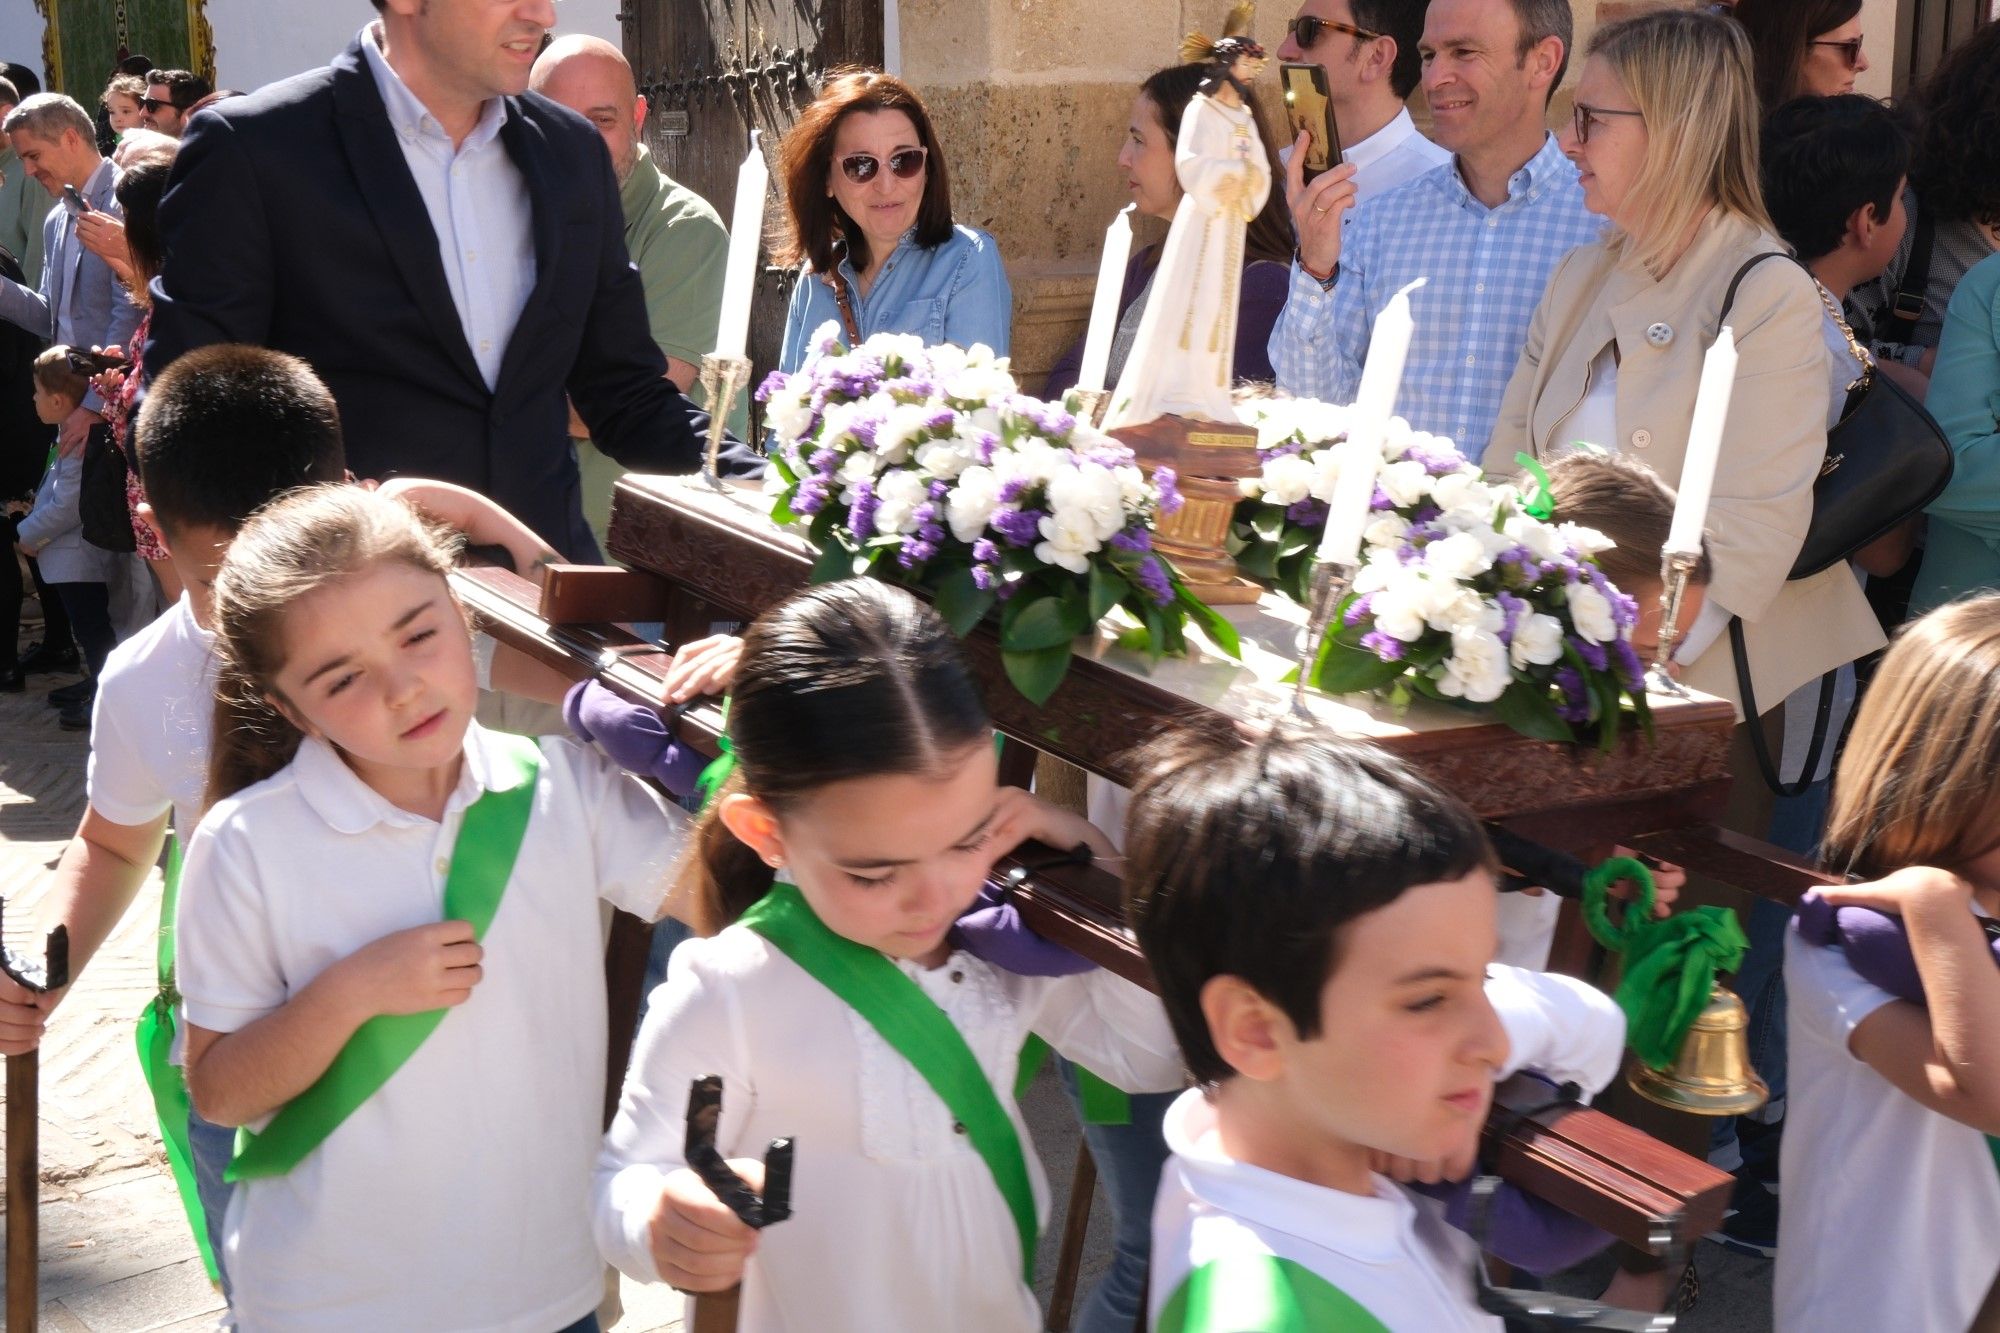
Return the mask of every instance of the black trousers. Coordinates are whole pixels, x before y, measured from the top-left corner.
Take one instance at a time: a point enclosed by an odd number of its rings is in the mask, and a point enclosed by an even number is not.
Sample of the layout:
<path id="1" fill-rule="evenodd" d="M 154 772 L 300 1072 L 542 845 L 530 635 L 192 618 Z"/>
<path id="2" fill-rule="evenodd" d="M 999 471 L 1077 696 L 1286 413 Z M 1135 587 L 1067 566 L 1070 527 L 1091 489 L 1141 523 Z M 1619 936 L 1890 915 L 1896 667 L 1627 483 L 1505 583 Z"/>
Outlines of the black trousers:
<path id="1" fill-rule="evenodd" d="M 116 645 L 116 634 L 111 618 L 108 586 L 102 582 L 78 582 L 46 585 L 61 602 L 92 678 L 100 675 L 109 654 Z"/>

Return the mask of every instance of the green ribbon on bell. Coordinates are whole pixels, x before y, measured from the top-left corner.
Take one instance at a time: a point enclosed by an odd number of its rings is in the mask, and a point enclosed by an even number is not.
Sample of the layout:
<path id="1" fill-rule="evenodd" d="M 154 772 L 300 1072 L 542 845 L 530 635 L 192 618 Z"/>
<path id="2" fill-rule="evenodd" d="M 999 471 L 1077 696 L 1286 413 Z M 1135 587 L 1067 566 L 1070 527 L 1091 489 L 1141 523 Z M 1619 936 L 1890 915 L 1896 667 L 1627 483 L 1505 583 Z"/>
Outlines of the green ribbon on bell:
<path id="1" fill-rule="evenodd" d="M 1749 945 L 1733 910 L 1709 905 L 1656 920 L 1652 914 L 1657 889 L 1650 868 L 1633 857 L 1613 857 L 1588 871 L 1584 879 L 1583 915 L 1592 935 L 1606 949 L 1624 956 L 1624 970 L 1614 997 L 1628 1018 L 1629 1044 L 1649 1068 L 1662 1071 L 1673 1064 L 1693 1023 L 1708 1003 L 1718 972 L 1736 972 Z M 1613 925 L 1606 906 L 1609 885 L 1627 879 L 1640 887 L 1639 897 L 1625 911 L 1623 925 Z"/>

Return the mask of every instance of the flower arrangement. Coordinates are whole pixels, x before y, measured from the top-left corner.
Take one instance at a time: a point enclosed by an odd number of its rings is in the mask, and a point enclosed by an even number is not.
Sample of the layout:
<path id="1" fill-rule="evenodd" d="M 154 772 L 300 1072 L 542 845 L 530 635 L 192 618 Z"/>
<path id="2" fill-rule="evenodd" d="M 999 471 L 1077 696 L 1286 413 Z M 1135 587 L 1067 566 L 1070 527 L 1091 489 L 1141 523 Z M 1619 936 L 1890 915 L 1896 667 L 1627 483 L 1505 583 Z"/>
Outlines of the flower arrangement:
<path id="1" fill-rule="evenodd" d="M 1069 408 L 1021 395 L 1004 359 L 984 347 L 926 346 L 914 336 L 878 334 L 850 350 L 831 321 L 816 332 L 806 364 L 791 374 L 775 372 L 757 389 L 773 438 L 766 481 L 776 523 L 802 528 L 819 553 L 812 581 L 868 574 L 930 592 L 939 612 L 960 636 L 996 610 L 1004 668 L 1015 687 L 1038 705 L 1055 692 L 1069 666 L 1072 641 L 1118 607 L 1136 623 L 1124 641 L 1157 658 L 1186 652 L 1185 625 L 1193 619 L 1223 652 L 1239 651 L 1234 628 L 1190 594 L 1152 545 L 1154 515 L 1175 512 L 1180 503 L 1171 469 L 1143 472 L 1129 449 L 1081 420 Z"/>
<path id="2" fill-rule="evenodd" d="M 1492 706 L 1502 721 L 1532 738 L 1571 741 L 1592 737 L 1605 750 L 1615 744 L 1628 705 L 1641 725 L 1651 728 L 1642 666 L 1630 640 L 1639 607 L 1606 579 L 1593 557 L 1611 545 L 1599 532 L 1555 520 L 1541 490 L 1492 483 L 1446 439 L 1413 430 L 1399 418 L 1390 422 L 1359 571 L 1323 642 L 1309 682 L 1330 694 L 1383 690 L 1400 705 L 1414 696 Z M 1247 405 L 1246 416 L 1259 430 L 1261 474 L 1244 480 L 1230 544 L 1245 574 L 1305 604 L 1312 565 L 1339 469 L 1350 409 L 1306 400 L 1271 400 Z"/>

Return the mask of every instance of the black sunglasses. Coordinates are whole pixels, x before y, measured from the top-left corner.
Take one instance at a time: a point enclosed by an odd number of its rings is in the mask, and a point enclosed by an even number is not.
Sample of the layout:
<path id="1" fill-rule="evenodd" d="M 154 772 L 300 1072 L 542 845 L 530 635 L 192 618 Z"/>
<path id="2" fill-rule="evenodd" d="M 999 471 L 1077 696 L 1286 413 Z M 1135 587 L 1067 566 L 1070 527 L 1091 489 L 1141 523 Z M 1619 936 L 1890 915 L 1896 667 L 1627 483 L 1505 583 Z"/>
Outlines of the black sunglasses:
<path id="1" fill-rule="evenodd" d="M 1812 40 L 1809 45 L 1829 47 L 1842 52 L 1845 62 L 1851 70 L 1858 66 L 1863 45 L 1863 38 L 1858 36 L 1851 39 L 1840 41 Z"/>
<path id="2" fill-rule="evenodd" d="M 1376 39 L 1384 35 L 1348 24 L 1308 15 L 1301 15 L 1290 22 L 1286 27 L 1300 50 L 1309 50 L 1317 43 L 1323 31 L 1329 30 L 1349 35 L 1364 41 Z"/>
<path id="3" fill-rule="evenodd" d="M 161 99 L 146 97 L 141 100 L 142 109 L 149 111 L 156 111 L 165 107 L 170 107 L 179 110 L 178 104 L 169 99 Z"/>
<path id="4" fill-rule="evenodd" d="M 892 175 L 900 179 L 912 179 L 924 170 L 927 159 L 927 149 L 922 147 L 910 147 L 896 150 L 888 156 L 887 165 Z M 864 184 L 873 179 L 883 165 L 882 160 L 873 154 L 857 153 L 839 159 L 841 170 L 852 183 Z"/>

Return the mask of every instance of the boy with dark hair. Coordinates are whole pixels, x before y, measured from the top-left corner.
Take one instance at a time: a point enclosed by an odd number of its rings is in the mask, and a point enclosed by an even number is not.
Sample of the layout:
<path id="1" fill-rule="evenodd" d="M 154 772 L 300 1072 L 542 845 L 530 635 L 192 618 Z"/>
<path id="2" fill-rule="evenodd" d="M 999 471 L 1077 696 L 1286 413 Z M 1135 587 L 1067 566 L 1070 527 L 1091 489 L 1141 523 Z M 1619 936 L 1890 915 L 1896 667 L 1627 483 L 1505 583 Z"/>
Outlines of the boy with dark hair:
<path id="1" fill-rule="evenodd" d="M 1365 1315 L 1352 1328 L 1499 1330 L 1500 1321 L 1477 1310 L 1468 1278 L 1478 1247 L 1445 1222 L 1442 1207 L 1388 1178 L 1459 1179 L 1470 1171 L 1495 1080 L 1525 1068 L 1596 1090 L 1617 1072 L 1623 1017 L 1609 998 L 1572 979 L 1494 965 L 1496 889 L 1492 854 L 1473 814 L 1374 747 L 1315 734 L 1263 740 L 1178 735 L 1156 747 L 1135 792 L 1126 842 L 1128 912 L 1197 1084 L 1174 1104 L 1164 1126 L 1171 1154 L 1156 1205 L 1150 1306 L 1155 1333 L 1218 1333 L 1325 1325 L 1331 1311 Z"/>

